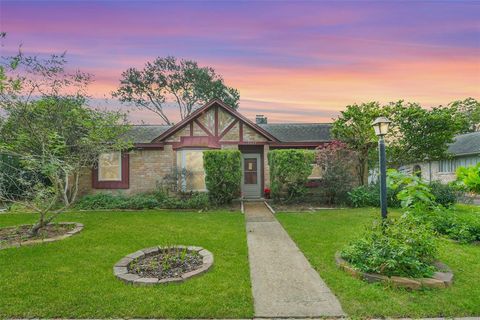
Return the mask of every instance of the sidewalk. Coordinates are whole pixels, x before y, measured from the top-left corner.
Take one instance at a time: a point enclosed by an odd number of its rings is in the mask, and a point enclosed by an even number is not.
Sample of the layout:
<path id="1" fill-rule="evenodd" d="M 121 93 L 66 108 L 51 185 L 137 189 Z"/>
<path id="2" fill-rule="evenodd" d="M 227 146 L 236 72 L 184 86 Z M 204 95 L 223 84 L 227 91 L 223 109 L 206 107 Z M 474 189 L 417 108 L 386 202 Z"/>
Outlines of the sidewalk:
<path id="1" fill-rule="evenodd" d="M 245 210 L 248 248 L 254 305 L 255 317 L 273 318 L 278 317 L 331 317 L 344 316 L 340 303 L 309 263 L 305 257 L 280 224 L 262 202 L 244 202 Z"/>

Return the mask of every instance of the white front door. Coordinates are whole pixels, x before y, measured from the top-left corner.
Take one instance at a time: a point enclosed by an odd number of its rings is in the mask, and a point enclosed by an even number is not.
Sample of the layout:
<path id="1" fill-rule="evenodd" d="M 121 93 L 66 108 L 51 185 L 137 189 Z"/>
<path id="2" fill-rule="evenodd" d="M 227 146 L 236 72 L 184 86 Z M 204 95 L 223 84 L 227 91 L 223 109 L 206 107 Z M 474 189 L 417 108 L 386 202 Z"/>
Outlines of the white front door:
<path id="1" fill-rule="evenodd" d="M 247 154 L 242 154 L 242 193 L 244 198 L 261 198 L 261 167 L 260 154 Z"/>

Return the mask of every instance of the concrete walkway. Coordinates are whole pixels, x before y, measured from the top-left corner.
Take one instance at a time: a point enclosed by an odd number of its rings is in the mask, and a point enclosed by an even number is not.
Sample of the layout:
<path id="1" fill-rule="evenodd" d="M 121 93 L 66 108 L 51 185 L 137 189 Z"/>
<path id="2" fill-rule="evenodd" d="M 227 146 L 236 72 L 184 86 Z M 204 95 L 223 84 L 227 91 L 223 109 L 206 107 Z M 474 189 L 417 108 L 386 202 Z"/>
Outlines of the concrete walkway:
<path id="1" fill-rule="evenodd" d="M 283 228 L 266 207 L 263 202 L 244 202 L 245 210 L 248 248 L 254 305 L 255 317 L 270 318 L 344 316 L 341 306 L 339 302 L 317 273 L 311 266 L 305 257 Z"/>

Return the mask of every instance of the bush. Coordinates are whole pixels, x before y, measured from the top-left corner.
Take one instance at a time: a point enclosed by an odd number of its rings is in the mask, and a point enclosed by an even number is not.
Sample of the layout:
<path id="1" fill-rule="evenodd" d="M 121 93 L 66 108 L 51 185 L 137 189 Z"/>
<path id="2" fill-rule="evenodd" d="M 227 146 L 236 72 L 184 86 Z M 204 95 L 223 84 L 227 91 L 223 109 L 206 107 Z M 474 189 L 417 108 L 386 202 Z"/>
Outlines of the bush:
<path id="1" fill-rule="evenodd" d="M 435 181 L 430 183 L 429 187 L 430 187 L 431 191 L 435 198 L 434 202 L 445 207 L 450 207 L 457 202 L 458 192 L 452 185 L 447 184 L 443 184 L 437 181 Z"/>
<path id="2" fill-rule="evenodd" d="M 79 199 L 75 206 L 78 209 L 87 210 L 110 209 L 133 209 L 135 210 L 161 208 L 166 209 L 207 209 L 209 206 L 209 201 L 208 196 L 204 193 L 194 193 L 185 195 L 181 198 L 169 196 L 161 190 L 153 193 L 146 193 L 129 196 L 118 194 L 100 193 L 91 195 L 87 195 Z"/>
<path id="3" fill-rule="evenodd" d="M 368 206 L 376 207 L 380 207 L 380 189 L 379 182 L 375 184 L 371 184 L 367 186 L 360 186 L 354 189 L 348 193 L 348 204 L 353 207 L 370 207 Z M 400 208 L 400 202 L 397 198 L 397 195 L 400 190 L 393 189 L 391 188 L 387 188 L 387 203 L 388 207 L 393 208 Z"/>
<path id="4" fill-rule="evenodd" d="M 349 192 L 356 183 L 357 181 L 356 175 L 353 168 L 355 168 L 356 154 L 350 150 L 348 150 L 345 144 L 339 141 L 333 141 L 323 148 L 316 150 L 316 157 L 315 162 L 320 168 L 324 168 L 322 176 L 319 182 L 319 193 L 323 202 L 330 205 L 335 204 L 341 204 L 345 203 Z"/>
<path id="5" fill-rule="evenodd" d="M 306 195 L 306 185 L 308 178 L 312 171 L 312 166 L 315 156 L 314 152 L 310 150 L 294 149 L 279 149 L 277 150 L 273 150 L 268 153 L 268 158 L 270 169 L 270 177 L 272 198 L 278 200 L 282 198 L 287 201 L 300 200 Z"/>
<path id="6" fill-rule="evenodd" d="M 465 185 L 468 190 L 474 193 L 480 194 L 480 163 L 479 163 L 475 166 L 463 167 L 459 167 L 456 172 L 458 180 L 464 185 Z"/>
<path id="7" fill-rule="evenodd" d="M 477 214 L 471 213 L 461 213 L 453 209 L 444 209 L 440 208 L 428 214 L 417 214 L 423 217 L 425 221 L 432 223 L 434 228 L 437 233 L 444 235 L 451 239 L 456 240 L 463 243 L 467 243 L 475 241 L 480 241 L 480 216 Z"/>
<path id="8" fill-rule="evenodd" d="M 212 203 L 219 204 L 229 203 L 240 194 L 242 172 L 241 169 L 241 153 L 237 150 L 211 150 L 203 152 L 205 175 L 205 181 L 209 197 Z"/>
<path id="9" fill-rule="evenodd" d="M 341 256 L 353 266 L 362 272 L 383 274 L 389 276 L 424 277 L 429 277 L 434 273 L 435 269 L 433 265 L 437 253 L 435 239 L 430 228 L 411 216 L 406 215 L 396 220 L 388 220 L 382 224 L 377 222 L 365 235 L 342 250 Z"/>

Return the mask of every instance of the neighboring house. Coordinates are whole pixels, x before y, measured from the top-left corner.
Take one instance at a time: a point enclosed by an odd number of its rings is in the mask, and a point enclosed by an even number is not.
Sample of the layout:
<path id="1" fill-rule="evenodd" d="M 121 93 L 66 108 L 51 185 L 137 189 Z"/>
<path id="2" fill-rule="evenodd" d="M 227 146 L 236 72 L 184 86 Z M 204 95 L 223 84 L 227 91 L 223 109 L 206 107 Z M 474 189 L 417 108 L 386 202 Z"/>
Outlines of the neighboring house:
<path id="1" fill-rule="evenodd" d="M 270 150 L 281 148 L 296 148 L 313 149 L 330 141 L 330 124 L 268 124 L 266 117 L 258 116 L 255 124 L 237 111 L 218 100 L 213 100 L 174 126 L 154 125 L 134 126 L 127 136 L 134 141 L 134 148 L 128 152 L 103 154 L 99 158 L 98 166 L 83 175 L 80 180 L 80 190 L 82 194 L 98 192 L 121 192 L 129 194 L 152 191 L 175 172 L 190 172 L 180 177 L 179 186 L 182 191 L 206 191 L 202 151 L 213 149 L 231 149 L 240 150 L 242 154 L 242 195 L 246 198 L 257 198 L 263 196 L 264 189 L 270 185 L 267 155 Z"/>
<path id="2" fill-rule="evenodd" d="M 407 173 L 418 173 L 425 181 L 438 181 L 446 183 L 456 180 L 456 176 L 455 172 L 458 167 L 463 166 L 473 166 L 480 162 L 480 131 L 471 133 L 459 135 L 454 138 L 454 142 L 449 145 L 448 151 L 451 155 L 451 158 L 437 161 L 431 161 L 411 164 L 400 167 L 400 170 Z"/>

